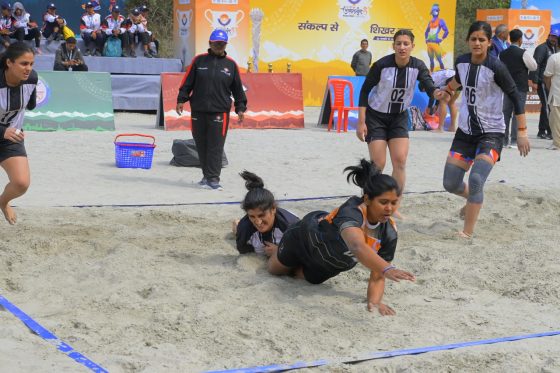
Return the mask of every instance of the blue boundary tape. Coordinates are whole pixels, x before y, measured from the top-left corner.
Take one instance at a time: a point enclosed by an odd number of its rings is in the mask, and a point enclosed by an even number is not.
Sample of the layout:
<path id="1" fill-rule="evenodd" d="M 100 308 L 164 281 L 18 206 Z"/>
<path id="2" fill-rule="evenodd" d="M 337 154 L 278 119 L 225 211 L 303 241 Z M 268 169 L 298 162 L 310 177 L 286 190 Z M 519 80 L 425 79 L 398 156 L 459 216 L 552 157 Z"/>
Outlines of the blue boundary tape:
<path id="1" fill-rule="evenodd" d="M 145 204 L 90 204 L 63 206 L 65 205 L 52 206 L 59 208 L 69 208 L 67 207 L 76 208 L 128 208 L 151 207 L 163 207 L 186 206 L 211 205 L 236 205 L 241 204 L 241 201 L 220 201 L 218 202 L 202 202 L 180 203 L 167 203 Z M 354 195 L 341 195 L 337 196 L 328 196 L 310 197 L 298 198 L 276 199 L 277 202 L 298 202 L 318 200 L 328 200 L 348 198 L 352 197 Z M 431 190 L 433 191 L 415 192 L 404 192 L 404 194 L 424 194 L 447 193 L 446 191 L 440 190 Z"/>
<path id="2" fill-rule="evenodd" d="M 310 362 L 298 362 L 290 364 L 261 366 L 256 367 L 222 370 L 207 371 L 206 373 L 251 373 L 274 372 L 284 372 L 284 371 L 316 367 L 335 364 L 353 364 L 371 360 L 388 358 L 407 355 L 414 355 L 437 351 L 441 351 L 462 348 L 484 345 L 508 342 L 537 338 L 555 336 L 560 335 L 560 331 L 552 331 L 548 332 L 489 339 L 443 345 L 439 345 L 417 348 L 378 352 L 369 353 L 361 357 L 355 358 L 345 358 L 329 360 L 318 360 Z"/>
<path id="3" fill-rule="evenodd" d="M 70 358 L 94 372 L 99 373 L 109 373 L 104 368 L 90 360 L 80 353 L 76 351 L 66 343 L 62 341 L 52 333 L 46 329 L 17 307 L 0 294 L 0 305 L 10 312 L 27 326 L 31 330 L 36 334 L 48 342 L 56 346 L 58 350 Z"/>

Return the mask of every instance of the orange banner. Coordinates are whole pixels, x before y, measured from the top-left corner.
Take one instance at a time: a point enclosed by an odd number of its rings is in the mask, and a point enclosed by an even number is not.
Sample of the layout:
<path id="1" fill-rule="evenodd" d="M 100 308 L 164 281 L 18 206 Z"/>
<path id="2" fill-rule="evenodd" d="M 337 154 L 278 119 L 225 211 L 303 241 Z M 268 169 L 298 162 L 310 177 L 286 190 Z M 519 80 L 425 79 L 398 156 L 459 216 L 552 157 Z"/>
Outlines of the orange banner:
<path id="1" fill-rule="evenodd" d="M 479 9 L 477 12 L 477 20 L 486 21 L 492 26 L 493 30 L 500 24 L 505 24 L 509 30 L 518 29 L 523 32 L 523 41 L 522 48 L 526 49 L 532 52 L 536 47 L 547 39 L 551 23 L 551 10 L 517 9 Z"/>
<path id="2" fill-rule="evenodd" d="M 522 47 L 532 53 L 539 44 L 544 43 L 547 38 L 551 23 L 551 10 L 517 9 L 479 9 L 477 12 L 477 19 L 488 22 L 492 27 L 494 31 L 497 26 L 501 24 L 505 24 L 509 30 L 518 29 L 523 32 L 523 36 Z M 525 108 L 526 112 L 540 112 L 540 102 L 537 93 L 529 91 L 527 95 L 527 99 Z"/>
<path id="3" fill-rule="evenodd" d="M 243 71 L 249 56 L 250 27 L 249 6 L 249 0 L 174 0 L 174 35 L 175 55 L 183 61 L 184 66 L 187 66 L 196 55 L 207 51 L 209 37 L 212 31 L 219 29 L 224 30 L 228 35 L 229 40 L 227 50 L 228 55 L 237 61 Z"/>
<path id="4" fill-rule="evenodd" d="M 245 118 L 242 124 L 237 124 L 237 115 L 232 111 L 231 115 L 230 128 L 244 128 L 248 129 L 263 128 L 304 128 L 304 120 L 302 85 L 302 75 L 296 73 L 262 74 L 246 74 L 242 73 L 241 78 L 248 101 L 248 110 L 245 114 Z M 158 111 L 158 126 L 164 126 L 165 130 L 191 130 L 191 110 L 188 101 L 185 105 L 183 115 L 179 116 L 175 110 L 178 91 L 184 75 L 180 73 L 161 73 L 161 90 L 160 107 Z"/>

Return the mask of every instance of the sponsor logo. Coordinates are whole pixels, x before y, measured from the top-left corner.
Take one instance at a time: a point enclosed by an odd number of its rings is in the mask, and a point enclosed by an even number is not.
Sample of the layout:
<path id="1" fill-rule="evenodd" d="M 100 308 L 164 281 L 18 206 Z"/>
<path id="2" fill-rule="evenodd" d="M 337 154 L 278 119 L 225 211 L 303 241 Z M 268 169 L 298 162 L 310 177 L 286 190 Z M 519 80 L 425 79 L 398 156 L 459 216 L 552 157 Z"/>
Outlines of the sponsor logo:
<path id="1" fill-rule="evenodd" d="M 229 25 L 230 24 L 232 20 L 230 18 L 227 14 L 224 13 L 219 16 L 218 21 L 219 24 L 224 27 Z"/>
<path id="2" fill-rule="evenodd" d="M 533 29 L 528 29 L 524 34 L 525 39 L 530 40 L 534 38 L 535 36 L 535 35 L 532 30 Z"/>
<path id="3" fill-rule="evenodd" d="M 212 0 L 212 4 L 219 4 L 232 5 L 236 5 L 238 4 L 238 0 Z"/>
<path id="4" fill-rule="evenodd" d="M 539 21 L 541 20 L 541 16 L 539 15 L 520 15 L 520 18 L 518 19 L 525 21 Z"/>
<path id="5" fill-rule="evenodd" d="M 487 16 L 487 21 L 501 21 L 503 20 L 503 16 L 499 15 L 493 15 L 491 16 Z"/>
<path id="6" fill-rule="evenodd" d="M 190 0 L 179 0 L 179 4 L 182 5 L 186 5 L 190 4 Z"/>
<path id="7" fill-rule="evenodd" d="M 50 98 L 51 93 L 51 89 L 43 79 L 39 78 L 38 81 L 36 88 L 36 107 L 38 108 L 48 103 Z"/>
<path id="8" fill-rule="evenodd" d="M 227 76 L 231 76 L 231 74 L 228 68 L 226 67 L 225 67 L 220 71 L 223 73 L 227 75 Z"/>

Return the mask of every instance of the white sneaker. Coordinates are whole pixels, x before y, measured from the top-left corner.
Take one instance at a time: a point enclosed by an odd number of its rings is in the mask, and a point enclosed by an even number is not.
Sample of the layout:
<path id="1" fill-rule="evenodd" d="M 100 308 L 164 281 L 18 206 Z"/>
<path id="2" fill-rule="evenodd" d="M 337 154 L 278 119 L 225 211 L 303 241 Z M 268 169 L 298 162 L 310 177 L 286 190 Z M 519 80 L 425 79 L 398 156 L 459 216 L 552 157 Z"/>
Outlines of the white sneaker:
<path id="1" fill-rule="evenodd" d="M 560 148 L 556 146 L 553 144 L 549 146 L 545 149 L 552 150 L 559 150 Z"/>

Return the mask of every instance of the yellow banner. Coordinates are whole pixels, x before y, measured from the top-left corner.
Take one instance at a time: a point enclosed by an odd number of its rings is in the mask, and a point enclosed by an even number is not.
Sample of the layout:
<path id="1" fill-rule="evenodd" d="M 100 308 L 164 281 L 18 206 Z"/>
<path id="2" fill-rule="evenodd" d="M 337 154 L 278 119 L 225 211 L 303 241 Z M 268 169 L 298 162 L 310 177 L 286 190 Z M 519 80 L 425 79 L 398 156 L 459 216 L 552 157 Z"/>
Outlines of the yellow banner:
<path id="1" fill-rule="evenodd" d="M 400 28 L 411 29 L 416 37 L 413 55 L 421 59 L 430 67 L 430 53 L 436 70 L 440 68 L 440 60 L 444 68 L 451 68 L 453 64 L 453 54 L 456 0 L 444 0 L 435 2 L 431 0 L 403 0 L 391 2 L 376 0 L 250 0 L 251 34 L 251 52 L 250 61 L 257 64 L 258 72 L 266 72 L 270 63 L 274 72 L 285 72 L 291 63 L 291 71 L 302 73 L 305 105 L 320 106 L 328 75 L 355 75 L 349 65 L 353 55 L 360 47 L 361 39 L 368 39 L 370 51 L 374 61 L 392 52 L 392 36 Z"/>

